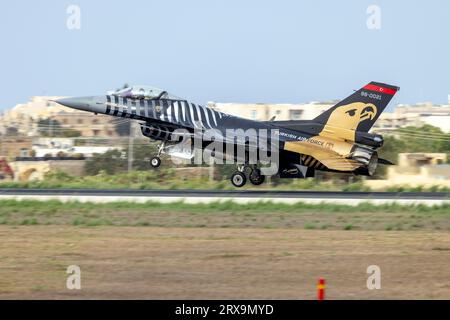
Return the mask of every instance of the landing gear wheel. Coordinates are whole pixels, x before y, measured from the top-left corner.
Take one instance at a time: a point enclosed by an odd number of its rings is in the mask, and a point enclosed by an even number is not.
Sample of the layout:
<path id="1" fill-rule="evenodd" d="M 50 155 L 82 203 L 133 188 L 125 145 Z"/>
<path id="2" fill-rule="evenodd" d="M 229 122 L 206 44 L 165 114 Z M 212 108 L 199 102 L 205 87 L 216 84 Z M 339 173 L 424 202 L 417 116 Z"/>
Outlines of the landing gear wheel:
<path id="1" fill-rule="evenodd" d="M 247 179 L 244 173 L 240 172 L 236 172 L 232 174 L 231 179 L 232 184 L 236 187 L 241 187 L 245 185 Z"/>
<path id="2" fill-rule="evenodd" d="M 158 168 L 161 164 L 161 159 L 159 157 L 155 156 L 156 157 L 151 158 L 150 163 L 150 165 L 154 168 Z"/>
<path id="3" fill-rule="evenodd" d="M 254 185 L 261 185 L 265 180 L 265 176 L 260 173 L 262 172 L 258 169 L 253 169 L 250 174 L 249 177 L 250 182 Z"/>

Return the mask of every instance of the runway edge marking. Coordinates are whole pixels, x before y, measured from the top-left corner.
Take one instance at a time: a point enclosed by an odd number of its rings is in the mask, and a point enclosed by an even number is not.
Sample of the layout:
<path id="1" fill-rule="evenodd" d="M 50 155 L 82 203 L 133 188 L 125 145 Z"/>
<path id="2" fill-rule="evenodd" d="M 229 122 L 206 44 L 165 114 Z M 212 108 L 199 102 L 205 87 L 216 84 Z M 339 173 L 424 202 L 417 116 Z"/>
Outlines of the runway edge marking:
<path id="1" fill-rule="evenodd" d="M 292 204 L 301 203 L 316 204 L 327 203 L 345 205 L 351 205 L 355 206 L 362 203 L 368 203 L 376 205 L 382 205 L 392 203 L 403 205 L 416 205 L 420 204 L 430 206 L 450 203 L 450 199 L 362 199 L 340 198 L 333 198 L 329 199 L 323 198 L 291 198 L 287 197 L 279 198 L 272 198 L 236 197 L 237 198 L 229 197 L 225 198 L 221 197 L 196 197 L 166 196 L 125 196 L 107 197 L 95 195 L 27 195 L 1 194 L 0 200 L 36 200 L 40 201 L 57 200 L 63 202 L 68 202 L 72 201 L 98 203 L 121 202 L 132 202 L 136 203 L 155 202 L 164 203 L 183 202 L 189 204 L 223 202 L 231 201 L 240 204 L 266 202 Z"/>

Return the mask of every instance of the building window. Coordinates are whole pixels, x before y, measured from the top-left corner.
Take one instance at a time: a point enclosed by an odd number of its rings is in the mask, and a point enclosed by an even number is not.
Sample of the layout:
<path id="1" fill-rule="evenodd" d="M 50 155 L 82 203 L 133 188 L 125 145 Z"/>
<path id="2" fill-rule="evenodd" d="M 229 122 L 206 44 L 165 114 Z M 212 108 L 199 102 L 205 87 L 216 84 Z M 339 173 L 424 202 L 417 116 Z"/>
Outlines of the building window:
<path id="1" fill-rule="evenodd" d="M 83 124 L 83 119 L 79 119 L 81 118 L 77 119 L 77 123 L 79 124 Z"/>
<path id="2" fill-rule="evenodd" d="M 92 122 L 93 124 L 97 124 L 98 123 L 98 119 L 93 119 Z"/>
<path id="3" fill-rule="evenodd" d="M 93 134 L 94 136 L 98 136 L 100 134 L 100 130 L 93 130 Z"/>
<path id="4" fill-rule="evenodd" d="M 303 110 L 291 110 L 289 111 L 290 119 L 293 120 L 300 120 L 303 112 Z"/>
<path id="5" fill-rule="evenodd" d="M 251 113 L 251 119 L 255 119 L 253 120 L 257 119 L 257 110 L 252 110 Z"/>
<path id="6" fill-rule="evenodd" d="M 276 115 L 280 115 L 281 114 L 281 110 L 276 110 Z"/>
<path id="7" fill-rule="evenodd" d="M 20 151 L 20 157 L 28 157 L 29 155 L 29 150 L 26 148 L 21 148 Z"/>

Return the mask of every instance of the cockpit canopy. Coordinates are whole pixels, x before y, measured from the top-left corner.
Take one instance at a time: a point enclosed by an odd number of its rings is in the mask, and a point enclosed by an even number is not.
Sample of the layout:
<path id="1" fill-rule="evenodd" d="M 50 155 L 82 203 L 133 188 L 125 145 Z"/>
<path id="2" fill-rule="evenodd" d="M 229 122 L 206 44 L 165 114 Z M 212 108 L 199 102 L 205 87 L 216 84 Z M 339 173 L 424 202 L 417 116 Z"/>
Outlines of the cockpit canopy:
<path id="1" fill-rule="evenodd" d="M 149 86 L 141 85 L 135 85 L 110 93 L 110 94 L 128 98 L 141 99 L 179 99 L 179 98 L 161 89 Z"/>

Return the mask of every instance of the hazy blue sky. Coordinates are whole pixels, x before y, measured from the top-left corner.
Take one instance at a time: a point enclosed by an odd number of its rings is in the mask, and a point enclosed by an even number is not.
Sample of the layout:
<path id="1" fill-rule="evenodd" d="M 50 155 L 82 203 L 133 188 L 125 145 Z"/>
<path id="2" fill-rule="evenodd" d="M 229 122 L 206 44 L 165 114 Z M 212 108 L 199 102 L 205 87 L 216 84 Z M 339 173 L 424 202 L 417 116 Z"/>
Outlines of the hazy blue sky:
<path id="1" fill-rule="evenodd" d="M 212 100 L 222 102 L 298 102 L 342 98 L 372 79 L 400 86 L 401 91 L 392 103 L 411 103 L 419 101 L 432 101 L 444 104 L 450 91 L 450 1 L 367 1 L 363 0 L 343 1 L 304 1 L 180 0 L 148 1 L 128 0 L 117 1 L 53 0 L 27 1 L 15 0 L 2 3 L 2 17 L 0 21 L 0 38 L 2 42 L 0 55 L 1 85 L 0 108 L 4 109 L 25 101 L 32 95 L 83 95 L 102 94 L 108 90 L 121 86 L 124 82 L 153 85 L 200 103 Z M 366 10 L 371 3 L 381 7 L 381 30 L 369 30 L 366 25 L 367 15 Z M 66 26 L 67 6 L 77 4 L 81 10 L 81 30 L 69 30 Z"/>

